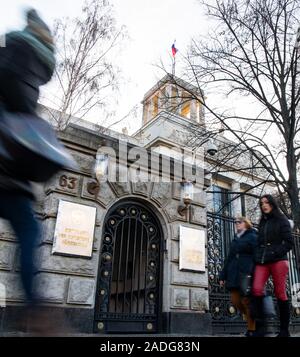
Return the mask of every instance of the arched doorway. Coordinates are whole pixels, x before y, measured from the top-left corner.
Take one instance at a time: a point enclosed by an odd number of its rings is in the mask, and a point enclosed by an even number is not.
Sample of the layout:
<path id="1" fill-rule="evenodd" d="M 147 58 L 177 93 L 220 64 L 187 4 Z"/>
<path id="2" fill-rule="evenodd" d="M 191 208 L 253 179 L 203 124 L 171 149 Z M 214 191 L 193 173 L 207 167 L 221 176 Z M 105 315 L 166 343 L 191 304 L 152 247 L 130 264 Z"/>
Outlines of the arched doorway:
<path id="1" fill-rule="evenodd" d="M 153 333 L 159 331 L 160 327 L 161 312 L 162 246 L 163 241 L 161 225 L 152 209 L 141 202 L 124 200 L 118 203 L 109 210 L 104 222 L 101 251 L 100 256 L 96 297 L 94 331 L 105 333 L 114 332 L 132 333 L 145 332 Z"/>

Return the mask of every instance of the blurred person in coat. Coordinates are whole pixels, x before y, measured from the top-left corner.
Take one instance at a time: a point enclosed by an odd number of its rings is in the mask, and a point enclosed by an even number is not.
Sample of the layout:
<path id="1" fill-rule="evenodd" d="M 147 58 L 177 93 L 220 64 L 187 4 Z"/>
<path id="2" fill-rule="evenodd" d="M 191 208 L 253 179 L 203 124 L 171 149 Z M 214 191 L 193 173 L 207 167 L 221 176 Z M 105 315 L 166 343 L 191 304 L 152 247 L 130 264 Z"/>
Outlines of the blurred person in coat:
<path id="1" fill-rule="evenodd" d="M 24 30 L 11 32 L 6 35 L 6 46 L 0 48 L 0 121 L 1 119 L 1 112 L 20 113 L 35 115 L 39 96 L 39 87 L 51 80 L 55 67 L 54 44 L 50 29 L 34 10 L 32 9 L 26 12 L 27 25 Z M 40 234 L 39 225 L 32 208 L 34 197 L 30 182 L 10 174 L 0 163 L 0 217 L 8 221 L 12 227 L 18 239 L 21 249 L 20 261 L 21 265 L 21 279 L 25 291 L 28 306 L 34 306 L 38 304 L 38 298 L 33 285 L 33 279 L 35 271 L 34 258 L 34 253 Z"/>

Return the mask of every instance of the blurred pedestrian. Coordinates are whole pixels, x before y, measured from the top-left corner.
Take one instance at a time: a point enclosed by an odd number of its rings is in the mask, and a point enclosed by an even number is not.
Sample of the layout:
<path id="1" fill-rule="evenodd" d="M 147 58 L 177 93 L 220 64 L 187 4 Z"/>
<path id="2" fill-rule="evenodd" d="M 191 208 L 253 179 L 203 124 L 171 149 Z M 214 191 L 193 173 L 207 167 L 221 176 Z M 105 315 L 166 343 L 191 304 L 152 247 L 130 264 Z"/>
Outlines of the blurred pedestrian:
<path id="1" fill-rule="evenodd" d="M 27 25 L 24 30 L 11 32 L 6 35 L 6 46 L 0 49 L 0 118 L 4 112 L 35 115 L 39 96 L 39 87 L 47 83 L 51 78 L 54 72 L 55 62 L 53 38 L 50 30 L 34 9 L 27 11 Z M 34 249 L 38 241 L 40 233 L 39 225 L 32 208 L 34 197 L 30 182 L 8 172 L 3 163 L 0 162 L 0 217 L 9 221 L 19 241 L 21 249 L 21 279 L 26 294 L 27 304 L 32 307 L 39 301 L 33 285 L 33 279 L 35 271 L 34 260 Z"/>

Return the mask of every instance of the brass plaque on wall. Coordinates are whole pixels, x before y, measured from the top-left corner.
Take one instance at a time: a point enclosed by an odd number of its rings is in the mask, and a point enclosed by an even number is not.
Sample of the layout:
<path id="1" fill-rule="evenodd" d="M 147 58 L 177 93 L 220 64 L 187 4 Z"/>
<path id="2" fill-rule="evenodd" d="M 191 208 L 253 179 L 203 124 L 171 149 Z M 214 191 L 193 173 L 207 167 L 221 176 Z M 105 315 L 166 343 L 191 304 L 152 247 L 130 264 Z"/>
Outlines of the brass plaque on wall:
<path id="1" fill-rule="evenodd" d="M 59 203 L 57 219 L 56 223 L 52 253 L 86 257 L 91 257 L 92 253 L 94 234 L 96 214 L 96 208 L 89 206 L 60 200 Z"/>
<path id="2" fill-rule="evenodd" d="M 205 272 L 206 251 L 205 250 L 205 230 L 192 228 L 180 225 L 180 234 L 179 257 L 179 270 L 189 270 Z"/>

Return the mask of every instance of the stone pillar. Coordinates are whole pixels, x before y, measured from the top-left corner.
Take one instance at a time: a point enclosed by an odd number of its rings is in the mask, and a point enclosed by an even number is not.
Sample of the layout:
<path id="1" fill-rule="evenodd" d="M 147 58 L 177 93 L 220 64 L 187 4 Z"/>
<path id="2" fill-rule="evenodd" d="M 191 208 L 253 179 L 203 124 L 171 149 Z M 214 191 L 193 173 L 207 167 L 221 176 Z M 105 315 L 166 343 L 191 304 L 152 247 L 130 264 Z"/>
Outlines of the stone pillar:
<path id="1" fill-rule="evenodd" d="M 176 98 L 174 99 L 175 107 L 175 113 L 180 114 L 181 114 L 181 110 L 183 105 L 183 100 L 182 95 L 184 94 L 182 89 L 178 87 L 176 89 Z"/>
<path id="2" fill-rule="evenodd" d="M 206 126 L 205 121 L 205 116 L 204 109 L 203 104 L 202 106 L 199 102 L 198 105 L 198 109 L 197 107 L 198 113 L 198 118 L 199 118 L 198 120 L 199 124 L 204 126 L 204 127 Z"/>
<path id="3" fill-rule="evenodd" d="M 198 334 L 211 335 L 211 316 L 209 312 L 208 277 L 207 252 L 205 262 L 205 271 L 183 270 L 179 270 L 180 254 L 180 226 L 182 225 L 186 227 L 204 231 L 206 234 L 206 193 L 202 190 L 196 190 L 191 208 L 187 217 L 183 217 L 178 214 L 177 209 L 180 202 L 180 183 L 174 181 L 172 196 L 165 207 L 164 210 L 171 224 L 171 236 L 168 240 L 168 259 L 165 263 L 165 267 L 164 271 L 168 273 L 168 277 L 165 277 L 164 292 L 164 307 L 163 312 L 164 332 L 169 333 Z M 205 246 L 207 248 L 207 241 Z"/>
<path id="4" fill-rule="evenodd" d="M 171 112 L 172 112 L 172 104 L 173 106 L 172 97 L 172 86 L 171 84 L 167 84 L 166 87 L 166 95 L 165 110 Z"/>
<path id="5" fill-rule="evenodd" d="M 198 121 L 197 104 L 196 100 L 192 100 L 190 103 L 190 116 L 191 120 Z"/>
<path id="6" fill-rule="evenodd" d="M 143 106 L 143 125 L 145 125 L 149 120 L 149 103 L 148 101 L 144 101 Z"/>
<path id="7" fill-rule="evenodd" d="M 149 101 L 148 112 L 147 121 L 150 121 L 153 117 L 153 108 L 154 110 L 153 96 Z"/>
<path id="8" fill-rule="evenodd" d="M 158 110 L 159 112 L 167 109 L 168 94 L 167 93 L 167 87 L 163 87 L 158 93 Z"/>

